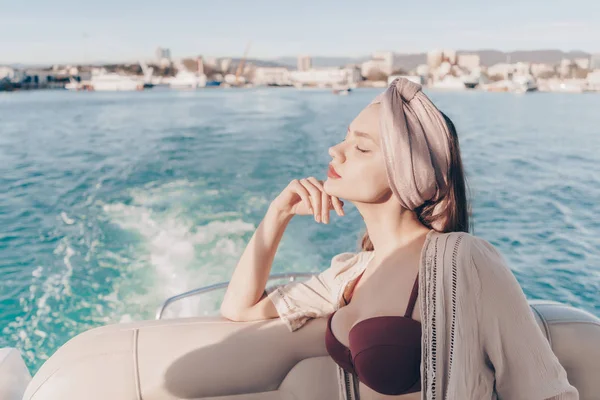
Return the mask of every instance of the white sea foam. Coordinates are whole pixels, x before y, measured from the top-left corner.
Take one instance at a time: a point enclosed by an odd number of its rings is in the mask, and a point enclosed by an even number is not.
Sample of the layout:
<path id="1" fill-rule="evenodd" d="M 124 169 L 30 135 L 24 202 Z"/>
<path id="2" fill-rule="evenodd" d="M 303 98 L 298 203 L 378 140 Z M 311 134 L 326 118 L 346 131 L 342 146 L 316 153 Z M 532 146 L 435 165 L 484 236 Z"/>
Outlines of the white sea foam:
<path id="1" fill-rule="evenodd" d="M 183 179 L 156 187 L 149 186 L 143 190 L 132 190 L 133 201 L 129 204 L 120 203 L 106 204 L 102 207 L 111 221 L 125 230 L 139 234 L 144 242 L 137 257 L 136 264 L 149 264 L 153 267 L 150 271 L 144 270 L 152 274 L 153 287 L 134 301 L 144 304 L 153 303 L 157 305 L 166 298 L 198 286 L 210 284 L 212 275 L 221 280 L 225 279 L 225 274 L 219 275 L 215 270 L 224 271 L 221 264 L 223 257 L 230 260 L 242 250 L 243 241 L 234 239 L 255 229 L 254 225 L 238 219 L 226 221 L 213 221 L 203 226 L 194 226 L 191 216 L 181 211 L 181 203 L 189 201 L 190 193 L 186 194 L 193 185 Z M 197 314 L 198 309 L 189 302 L 181 302 L 172 309 L 180 316 Z M 235 217 L 236 213 L 229 213 L 228 218 Z M 156 212 L 153 207 L 158 205 L 162 206 Z M 201 192 L 197 197 L 202 197 L 207 193 Z M 211 190 L 210 195 L 214 195 L 217 191 Z M 214 304 L 206 304 L 212 308 Z"/>
<path id="2" fill-rule="evenodd" d="M 70 218 L 64 211 L 60 213 L 61 218 L 65 224 L 70 225 L 74 224 L 75 222 L 75 220 L 71 218 Z"/>

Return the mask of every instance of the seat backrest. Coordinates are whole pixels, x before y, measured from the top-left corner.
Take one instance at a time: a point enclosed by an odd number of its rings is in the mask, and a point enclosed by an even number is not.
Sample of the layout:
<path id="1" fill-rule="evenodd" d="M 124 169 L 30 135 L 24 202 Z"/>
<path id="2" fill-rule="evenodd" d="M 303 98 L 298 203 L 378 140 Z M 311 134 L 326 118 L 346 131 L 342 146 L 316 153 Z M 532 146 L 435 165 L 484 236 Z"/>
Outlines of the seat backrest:
<path id="1" fill-rule="evenodd" d="M 280 319 L 246 322 L 232 322 L 219 317 L 201 317 L 170 320 L 148 321 L 111 325 L 84 332 L 69 341 L 44 363 L 27 388 L 24 400 L 119 399 L 219 399 L 223 400 L 254 399 L 281 400 L 338 398 L 337 366 L 327 354 L 323 337 L 326 327 L 326 318 L 320 318 L 309 322 L 301 329 L 291 333 Z M 540 327 L 567 373 L 569 380 L 580 392 L 580 399 L 600 398 L 600 319 L 586 312 L 560 303 L 541 301 L 530 301 L 531 308 Z"/>
<path id="2" fill-rule="evenodd" d="M 31 380 L 31 376 L 18 350 L 14 348 L 10 348 L 0 348 L 0 399 L 7 400 L 21 400 L 25 389 Z"/>
<path id="3" fill-rule="evenodd" d="M 589 399 L 600 398 L 600 318 L 580 309 L 552 301 L 538 300 L 531 300 L 529 303 L 540 328 L 548 340 L 554 353 L 566 371 L 570 383 L 577 388 L 581 399 Z"/>
<path id="4" fill-rule="evenodd" d="M 302 329 L 291 333 L 280 319 L 246 322 L 232 322 L 220 317 L 190 318 L 138 322 L 105 326 L 82 333 L 69 341 L 44 363 L 27 388 L 24 400 L 119 399 L 248 399 L 320 399 L 337 397 L 338 386 L 336 365 L 327 354 L 323 338 L 326 324 L 326 319 L 317 319 L 309 323 Z"/>

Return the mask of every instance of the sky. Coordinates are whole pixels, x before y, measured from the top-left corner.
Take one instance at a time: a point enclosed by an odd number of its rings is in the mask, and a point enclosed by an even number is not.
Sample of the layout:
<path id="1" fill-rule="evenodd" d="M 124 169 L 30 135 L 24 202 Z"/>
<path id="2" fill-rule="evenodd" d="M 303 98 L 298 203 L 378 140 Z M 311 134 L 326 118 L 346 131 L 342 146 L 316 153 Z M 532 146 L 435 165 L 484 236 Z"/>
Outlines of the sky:
<path id="1" fill-rule="evenodd" d="M 153 58 L 157 46 L 169 48 L 174 58 L 199 55 L 219 57 L 240 57 L 250 42 L 248 57 L 266 59 L 303 54 L 315 56 L 367 56 L 376 50 L 389 50 L 401 53 L 416 53 L 438 48 L 465 50 L 493 49 L 503 51 L 544 49 L 577 50 L 600 53 L 600 1 L 596 0 L 505 0 L 493 2 L 481 0 L 429 1 L 312 1 L 270 0 L 236 1 L 173 0 L 169 1 L 109 0 L 84 1 L 66 0 L 0 0 L 0 64 L 24 63 L 28 64 L 104 62 L 123 62 Z"/>

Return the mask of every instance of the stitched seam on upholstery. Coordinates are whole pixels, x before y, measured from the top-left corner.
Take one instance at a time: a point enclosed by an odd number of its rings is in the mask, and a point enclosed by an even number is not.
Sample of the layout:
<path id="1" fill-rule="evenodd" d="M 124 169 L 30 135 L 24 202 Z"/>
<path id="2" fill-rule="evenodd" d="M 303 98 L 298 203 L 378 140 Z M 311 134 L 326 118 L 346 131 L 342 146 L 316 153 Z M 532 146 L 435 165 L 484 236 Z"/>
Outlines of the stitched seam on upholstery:
<path id="1" fill-rule="evenodd" d="M 533 311 L 536 315 L 537 314 L 542 322 L 543 327 L 546 334 L 547 339 L 552 350 L 552 339 L 550 333 L 549 326 L 548 328 L 547 322 L 543 315 L 534 307 L 530 307 Z"/>
<path id="2" fill-rule="evenodd" d="M 133 332 L 133 357 L 134 379 L 136 394 L 138 400 L 142 400 L 141 382 L 140 378 L 139 369 L 139 362 L 138 357 L 139 353 L 138 349 L 139 337 L 139 329 L 135 329 Z"/>
<path id="3" fill-rule="evenodd" d="M 555 325 L 576 324 L 587 324 L 596 326 L 600 326 L 600 323 L 593 321 L 588 321 L 572 320 L 564 319 L 566 320 L 556 321 L 558 320 L 552 321 L 551 320 L 550 325 L 555 326 Z"/>

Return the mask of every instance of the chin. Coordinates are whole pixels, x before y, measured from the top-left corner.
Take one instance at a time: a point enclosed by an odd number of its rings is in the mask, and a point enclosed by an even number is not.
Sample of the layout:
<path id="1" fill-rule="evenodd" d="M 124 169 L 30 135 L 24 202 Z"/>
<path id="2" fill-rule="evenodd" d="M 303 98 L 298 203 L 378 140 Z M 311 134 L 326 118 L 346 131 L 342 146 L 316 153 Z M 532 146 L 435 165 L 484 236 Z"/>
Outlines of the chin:
<path id="1" fill-rule="evenodd" d="M 323 182 L 323 187 L 326 194 L 340 198 L 344 198 L 345 196 L 344 192 L 345 192 L 343 183 L 342 185 L 339 179 L 335 179 L 329 178 Z"/>
<path id="2" fill-rule="evenodd" d="M 327 177 L 327 179 L 323 182 L 323 186 L 325 191 L 327 194 L 337 196 L 335 188 L 336 184 L 336 179 L 334 179 Z"/>

